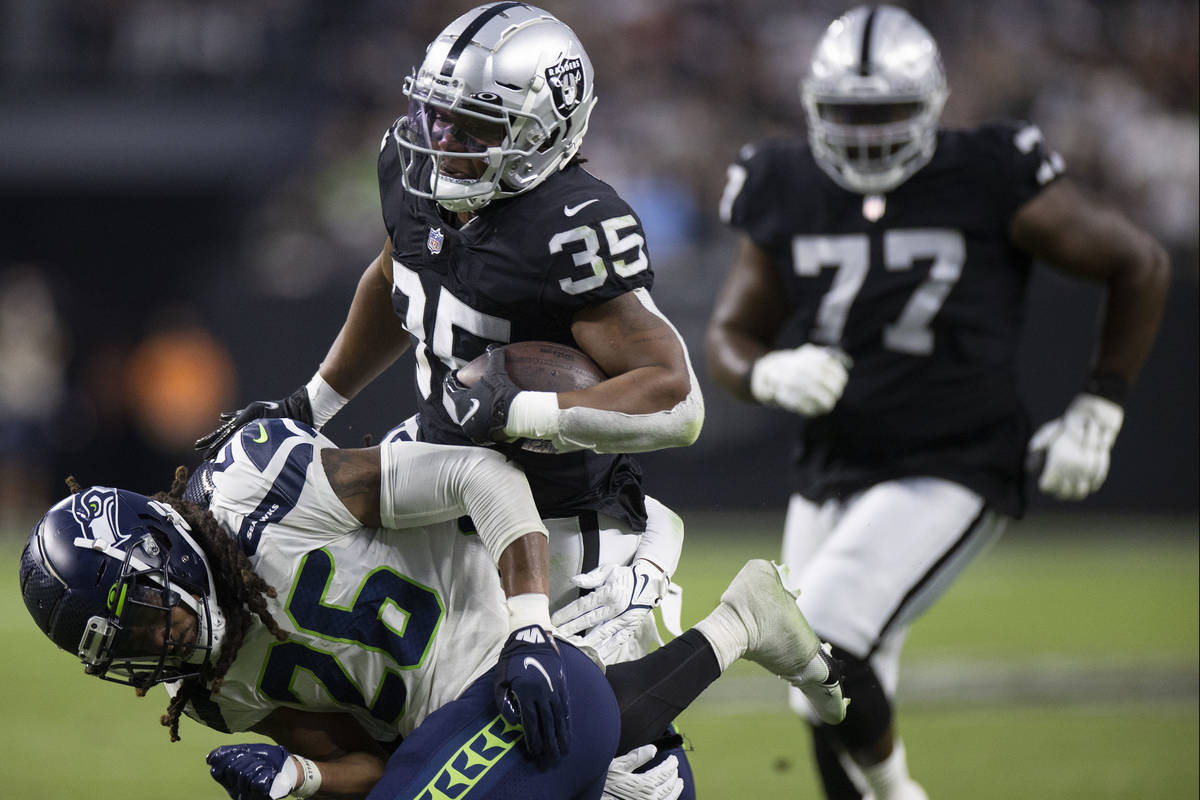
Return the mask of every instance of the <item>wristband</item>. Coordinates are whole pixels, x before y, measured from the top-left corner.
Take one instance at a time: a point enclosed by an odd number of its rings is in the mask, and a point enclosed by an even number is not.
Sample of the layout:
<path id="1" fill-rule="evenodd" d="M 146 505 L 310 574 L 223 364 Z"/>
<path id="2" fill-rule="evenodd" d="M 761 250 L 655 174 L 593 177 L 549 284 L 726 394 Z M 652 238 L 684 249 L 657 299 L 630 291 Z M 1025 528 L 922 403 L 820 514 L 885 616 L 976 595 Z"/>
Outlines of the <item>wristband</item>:
<path id="1" fill-rule="evenodd" d="M 530 625 L 536 625 L 547 631 L 552 631 L 549 609 L 549 599 L 547 595 L 538 593 L 529 593 L 511 596 L 507 600 L 507 605 L 509 625 L 507 629 L 511 632 Z"/>
<path id="2" fill-rule="evenodd" d="M 299 763 L 300 771 L 303 776 L 302 782 L 292 791 L 291 796 L 298 798 L 309 798 L 318 792 L 322 783 L 322 777 L 320 771 L 315 762 L 302 756 L 293 754 L 293 758 Z"/>
<path id="3" fill-rule="evenodd" d="M 1085 384 L 1084 391 L 1090 394 L 1098 396 L 1124 407 L 1128 398 L 1130 388 L 1130 384 L 1128 380 L 1114 371 L 1097 369 L 1090 374 Z"/>
<path id="4" fill-rule="evenodd" d="M 516 438 L 551 439 L 559 432 L 559 410 L 557 393 L 540 391 L 520 391 L 515 396 L 509 409 L 505 433 Z"/>
<path id="5" fill-rule="evenodd" d="M 318 371 L 309 381 L 306 388 L 311 408 L 314 428 L 320 430 L 349 400 L 331 387 L 324 379 Z"/>

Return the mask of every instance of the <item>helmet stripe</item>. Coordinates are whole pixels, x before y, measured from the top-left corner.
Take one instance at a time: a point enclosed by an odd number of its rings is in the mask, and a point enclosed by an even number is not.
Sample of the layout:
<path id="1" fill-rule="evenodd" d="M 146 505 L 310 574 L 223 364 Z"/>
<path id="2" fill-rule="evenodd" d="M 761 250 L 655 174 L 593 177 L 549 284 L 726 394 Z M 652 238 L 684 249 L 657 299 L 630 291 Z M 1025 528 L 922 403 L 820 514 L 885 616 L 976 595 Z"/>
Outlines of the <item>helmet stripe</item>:
<path id="1" fill-rule="evenodd" d="M 861 51 L 861 56 L 859 68 L 859 74 L 864 77 L 870 75 L 871 51 L 871 42 L 873 27 L 878 10 L 878 6 L 873 6 L 870 11 L 864 24 Z"/>
<path id="2" fill-rule="evenodd" d="M 446 59 L 439 73 L 446 78 L 451 76 L 459 58 L 474 37 L 492 18 L 513 7 L 526 5 L 519 2 L 502 2 L 489 7 L 467 26 L 459 36 L 448 52 Z"/>

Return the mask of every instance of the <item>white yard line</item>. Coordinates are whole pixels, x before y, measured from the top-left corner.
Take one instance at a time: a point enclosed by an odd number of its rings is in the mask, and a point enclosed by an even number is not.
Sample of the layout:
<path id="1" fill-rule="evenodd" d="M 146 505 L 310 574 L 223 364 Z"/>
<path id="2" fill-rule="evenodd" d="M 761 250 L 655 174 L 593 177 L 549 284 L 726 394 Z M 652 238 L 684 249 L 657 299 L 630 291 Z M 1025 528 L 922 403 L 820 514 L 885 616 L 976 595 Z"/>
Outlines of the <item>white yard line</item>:
<path id="1" fill-rule="evenodd" d="M 1189 701 L 1195 706 L 1200 698 L 1200 667 L 1196 663 L 1107 665 L 1083 661 L 1051 658 L 1037 661 L 998 663 L 975 659 L 926 660 L 903 665 L 898 693 L 902 706 L 987 706 L 1038 703 L 1058 705 L 1171 702 Z M 692 706 L 703 713 L 738 713 L 786 710 L 785 688 L 781 681 L 759 670 L 753 673 L 740 669 L 719 679 Z"/>

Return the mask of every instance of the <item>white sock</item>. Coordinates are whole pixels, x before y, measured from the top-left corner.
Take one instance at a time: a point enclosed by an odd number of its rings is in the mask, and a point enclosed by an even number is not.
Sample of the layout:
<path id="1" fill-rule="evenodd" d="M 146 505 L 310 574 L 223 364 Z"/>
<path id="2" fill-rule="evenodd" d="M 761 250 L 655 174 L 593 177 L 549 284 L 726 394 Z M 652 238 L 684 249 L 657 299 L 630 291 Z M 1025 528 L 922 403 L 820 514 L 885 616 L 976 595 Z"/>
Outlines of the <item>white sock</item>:
<path id="1" fill-rule="evenodd" d="M 722 673 L 745 653 L 748 646 L 748 634 L 742 620 L 732 608 L 722 603 L 717 606 L 710 614 L 694 626 L 710 643 L 717 658 Z"/>
<path id="2" fill-rule="evenodd" d="M 923 791 L 909 776 L 903 742 L 898 739 L 894 742 L 892 753 L 883 761 L 871 766 L 859 766 L 860 770 L 877 800 L 917 800 L 926 796 Z"/>

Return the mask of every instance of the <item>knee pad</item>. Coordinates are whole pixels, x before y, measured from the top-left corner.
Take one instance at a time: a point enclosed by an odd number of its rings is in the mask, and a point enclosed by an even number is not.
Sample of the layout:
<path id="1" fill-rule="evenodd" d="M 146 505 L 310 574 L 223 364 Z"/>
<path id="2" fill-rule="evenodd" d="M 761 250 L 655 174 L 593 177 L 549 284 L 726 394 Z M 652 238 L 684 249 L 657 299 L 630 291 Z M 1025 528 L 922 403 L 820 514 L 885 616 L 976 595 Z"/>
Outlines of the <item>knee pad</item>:
<path id="1" fill-rule="evenodd" d="M 872 746 L 889 730 L 892 720 L 892 705 L 868 660 L 857 658 L 835 645 L 832 649 L 833 656 L 838 659 L 843 669 L 842 683 L 844 695 L 851 700 L 845 720 L 837 726 L 820 726 L 851 752 Z"/>

